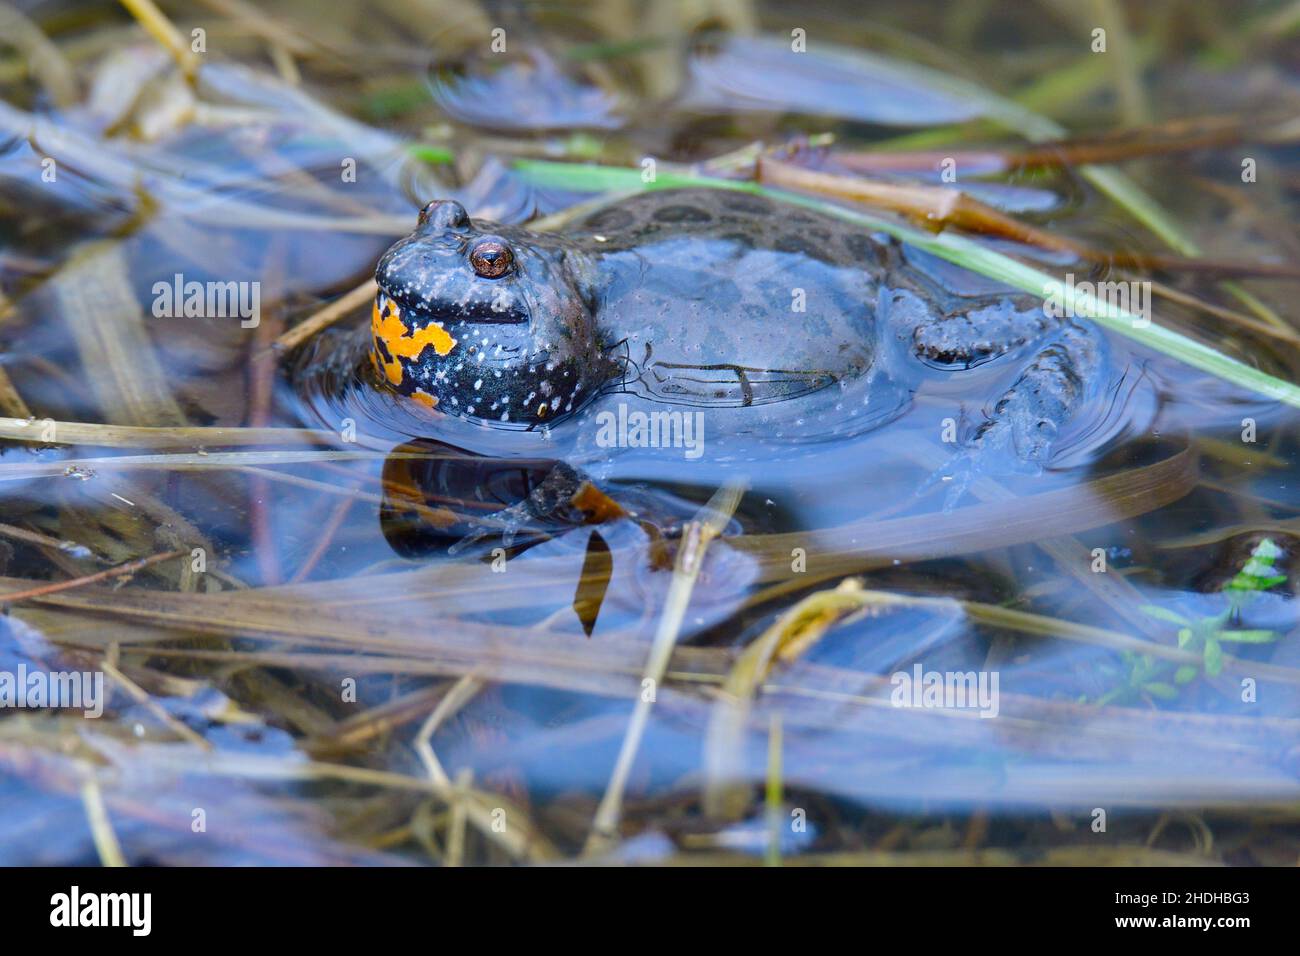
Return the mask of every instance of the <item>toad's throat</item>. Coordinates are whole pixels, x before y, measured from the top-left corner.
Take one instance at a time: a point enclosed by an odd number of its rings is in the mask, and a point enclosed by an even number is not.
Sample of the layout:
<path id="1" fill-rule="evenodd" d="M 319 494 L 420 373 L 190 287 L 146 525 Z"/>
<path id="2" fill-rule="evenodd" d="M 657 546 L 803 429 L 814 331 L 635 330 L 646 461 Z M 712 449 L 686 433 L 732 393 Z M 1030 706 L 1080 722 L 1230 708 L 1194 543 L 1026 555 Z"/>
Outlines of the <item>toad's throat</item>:
<path id="1" fill-rule="evenodd" d="M 403 384 L 404 373 L 401 359 L 417 359 L 430 347 L 440 356 L 447 356 L 458 344 L 440 323 L 431 320 L 417 328 L 406 325 L 400 307 L 389 297 L 381 292 L 375 300 L 372 312 L 372 330 L 374 347 L 372 357 L 375 365 L 391 385 L 398 387 Z"/>

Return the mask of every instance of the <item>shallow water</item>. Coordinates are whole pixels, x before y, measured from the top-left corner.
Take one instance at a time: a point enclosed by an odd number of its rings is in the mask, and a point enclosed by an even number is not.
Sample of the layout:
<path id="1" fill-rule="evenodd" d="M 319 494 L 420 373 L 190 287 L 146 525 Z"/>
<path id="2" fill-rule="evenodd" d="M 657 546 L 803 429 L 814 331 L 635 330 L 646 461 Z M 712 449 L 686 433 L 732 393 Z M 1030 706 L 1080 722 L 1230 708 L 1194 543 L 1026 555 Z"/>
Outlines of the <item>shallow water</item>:
<path id="1" fill-rule="evenodd" d="M 361 284 L 429 198 L 456 197 L 476 216 L 516 224 L 552 216 L 601 193 L 536 177 L 520 158 L 639 168 L 723 157 L 760 139 L 798 166 L 848 174 L 853 156 L 896 150 L 997 154 L 1023 142 L 987 122 L 987 94 L 1020 95 L 1076 135 L 1173 118 L 1297 116 L 1294 37 L 1266 35 L 1230 5 L 1188 4 L 1184 31 L 1135 3 L 1110 35 L 1145 37 L 1154 49 L 1137 106 L 1088 60 L 1086 23 L 1014 3 L 962 16 L 954 3 L 820 5 L 799 18 L 761 6 L 693 22 L 651 4 L 643 22 L 583 5 L 461 9 L 430 26 L 395 2 L 323 23 L 300 2 L 268 5 L 299 40 L 289 69 L 246 31 L 197 10 L 180 25 L 212 23 L 195 87 L 115 9 L 54 29 L 83 95 L 61 104 L 41 81 L 0 63 L 0 368 L 11 379 L 0 468 L 0 586 L 12 594 L 175 551 L 126 579 L 103 579 L 13 602 L 0 630 L 0 669 L 103 671 L 114 691 L 100 719 L 31 706 L 0 712 L 0 835 L 1 863 L 79 863 L 95 859 L 78 788 L 90 768 L 132 863 L 311 863 L 445 860 L 447 779 L 464 774 L 484 808 L 502 808 L 523 845 L 476 830 L 466 846 L 475 863 L 577 855 L 608 786 L 669 597 L 683 529 L 727 482 L 746 490 L 705 557 L 627 783 L 616 859 L 767 852 L 767 820 L 804 810 L 807 829 L 779 826 L 781 853 L 1086 847 L 1092 863 L 1129 850 L 1249 863 L 1295 862 L 1300 782 L 1296 584 L 1297 410 L 1107 330 L 1106 379 L 1066 426 L 1043 473 L 983 478 L 945 512 L 943 420 L 969 434 L 1019 372 L 1015 361 L 919 378 L 912 402 L 886 424 L 856 432 L 835 416 L 794 427 L 818 440 L 787 441 L 705 413 L 702 448 L 597 448 L 573 421 L 530 431 L 478 427 L 407 404 L 371 386 L 366 353 L 367 298 L 305 344 L 282 337 Z M 1120 253 L 1173 253 L 1078 167 L 987 174 L 960 186 L 1003 213 L 1116 254 L 1109 266 L 999 238 L 980 240 L 1052 274 L 1160 280 L 1185 298 L 1156 297 L 1154 320 L 1286 381 L 1299 382 L 1293 279 L 1243 278 L 1235 288 L 1202 269 L 1125 273 Z M 1297 264 L 1295 146 L 1248 141 L 1116 163 L 1217 260 Z M 530 522 L 504 551 L 491 521 L 566 461 L 631 515 L 592 525 Z M 816 619 L 768 670 L 743 709 L 742 655 L 797 602 L 852 579 L 857 611 Z M 971 674 L 989 694 L 974 707 L 897 706 L 914 671 Z M 256 315 L 183 315 L 186 282 L 256 288 Z M 987 293 L 998 283 L 909 247 L 909 263 L 950 289 Z M 1224 590 L 1268 540 L 1260 584 L 1232 617 Z M 763 814 L 772 735 L 780 724 L 782 801 Z M 945 184 L 930 162 L 891 175 L 897 183 Z M 429 767 L 416 735 L 441 702 Z M 1229 660 L 1216 668 L 1203 636 L 1218 630 Z M 783 56 L 793 29 L 807 31 L 804 59 Z M 1073 69 L 1072 94 L 1048 102 L 1046 89 Z M 507 23 L 505 53 L 487 53 L 496 22 Z M 1241 157 L 1257 160 L 1259 179 L 1241 183 Z M 1097 807 L 1112 817 L 1106 834 L 1090 831 Z M 800 137 L 830 133 L 835 145 L 808 147 Z M 194 807 L 212 823 L 195 839 Z"/>

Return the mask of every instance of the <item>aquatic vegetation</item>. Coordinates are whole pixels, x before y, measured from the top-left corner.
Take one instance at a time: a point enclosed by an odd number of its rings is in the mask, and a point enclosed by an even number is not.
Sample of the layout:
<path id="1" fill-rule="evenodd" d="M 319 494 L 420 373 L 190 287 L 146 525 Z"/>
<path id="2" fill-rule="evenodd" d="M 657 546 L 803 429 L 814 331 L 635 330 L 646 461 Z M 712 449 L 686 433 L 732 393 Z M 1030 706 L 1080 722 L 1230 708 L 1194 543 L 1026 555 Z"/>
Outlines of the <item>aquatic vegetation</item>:
<path id="1" fill-rule="evenodd" d="M 1286 575 L 1278 573 L 1274 562 L 1284 553 L 1270 538 L 1263 538 L 1252 551 L 1245 565 L 1228 581 L 1223 590 L 1223 609 L 1217 613 L 1192 619 L 1169 609 L 1155 605 L 1142 605 L 1138 609 L 1148 617 L 1177 626 L 1177 647 L 1201 656 L 1199 664 L 1174 665 L 1145 654 L 1126 651 L 1120 655 L 1124 666 L 1123 684 L 1098 697 L 1097 704 L 1131 702 L 1146 697 L 1166 701 L 1176 700 L 1180 688 L 1201 676 L 1218 677 L 1224 670 L 1224 643 L 1238 645 L 1265 644 L 1277 641 L 1281 635 L 1271 629 L 1228 627 L 1229 623 L 1240 623 L 1242 612 L 1258 595 L 1286 581 Z"/>
<path id="2" fill-rule="evenodd" d="M 1191 665 L 1181 665 L 1173 673 L 1173 685 L 1188 684 L 1201 672 L 1212 677 L 1221 674 L 1223 667 L 1223 644 L 1261 644 L 1276 641 L 1280 635 L 1269 629 L 1245 629 L 1224 627 L 1230 622 L 1239 623 L 1244 609 L 1260 594 L 1286 581 L 1286 575 L 1277 572 L 1275 562 L 1284 553 L 1270 538 L 1263 538 L 1252 551 L 1247 562 L 1224 587 L 1225 607 L 1220 613 L 1192 620 L 1160 606 L 1144 605 L 1138 609 L 1146 615 L 1178 626 L 1178 647 L 1202 654 L 1203 658 L 1201 669 Z M 1139 688 L 1158 697 L 1171 700 L 1176 694 L 1175 688 L 1166 682 L 1152 679 L 1159 673 L 1160 666 L 1152 658 L 1130 655 L 1127 662 L 1133 667 L 1129 679 L 1129 688 Z M 1115 698 L 1103 697 L 1103 703 Z"/>

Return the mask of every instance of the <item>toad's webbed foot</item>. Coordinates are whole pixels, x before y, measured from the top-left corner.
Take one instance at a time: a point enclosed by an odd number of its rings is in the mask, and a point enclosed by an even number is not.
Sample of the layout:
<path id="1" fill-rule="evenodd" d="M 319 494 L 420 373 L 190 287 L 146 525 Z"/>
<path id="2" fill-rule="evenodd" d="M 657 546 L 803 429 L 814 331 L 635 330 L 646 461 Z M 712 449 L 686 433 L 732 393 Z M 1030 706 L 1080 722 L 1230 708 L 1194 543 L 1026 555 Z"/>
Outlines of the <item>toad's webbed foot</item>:
<path id="1" fill-rule="evenodd" d="M 941 479 L 952 481 L 943 510 L 949 511 L 959 502 L 973 479 L 980 474 L 1038 473 L 1050 458 L 1057 435 L 1093 389 L 1102 365 L 1103 338 L 1089 326 L 1071 320 L 1049 317 L 1040 305 L 1019 299 L 1007 300 L 960 313 L 922 319 L 912 330 L 913 354 L 926 363 L 946 368 L 968 369 L 1037 341 L 1040 347 L 1022 373 L 1000 399 L 955 457 L 922 484 L 921 492 Z"/>

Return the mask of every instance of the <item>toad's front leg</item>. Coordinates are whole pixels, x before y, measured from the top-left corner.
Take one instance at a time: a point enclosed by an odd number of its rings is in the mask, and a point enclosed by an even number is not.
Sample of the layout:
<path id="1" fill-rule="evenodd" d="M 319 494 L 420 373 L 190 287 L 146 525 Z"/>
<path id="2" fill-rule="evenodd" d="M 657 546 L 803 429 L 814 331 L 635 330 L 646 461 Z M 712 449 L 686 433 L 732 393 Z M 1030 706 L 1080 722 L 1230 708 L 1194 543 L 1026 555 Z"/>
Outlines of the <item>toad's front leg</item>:
<path id="1" fill-rule="evenodd" d="M 923 489 L 940 477 L 953 482 L 944 504 L 948 511 L 960 500 L 975 474 L 1038 473 L 1050 457 L 1058 433 L 1095 389 L 1101 374 L 1104 356 L 1104 338 L 1085 322 L 1049 316 L 1036 299 L 1014 297 L 975 305 L 958 313 L 924 315 L 912 326 L 911 347 L 915 357 L 929 365 L 962 371 L 1031 348 L 1032 356 L 1012 385 L 1005 391 L 951 462 L 924 484 Z M 914 311 L 920 298 L 905 292 L 894 295 Z"/>

